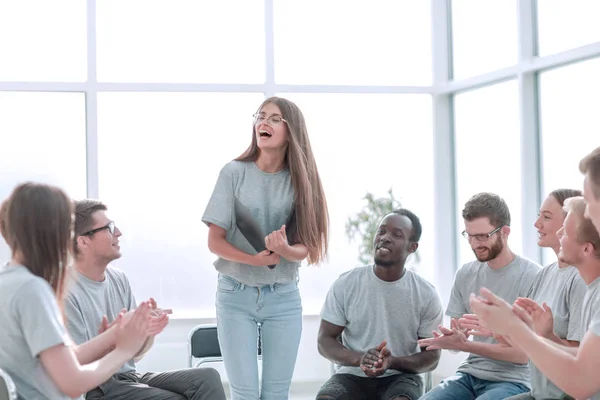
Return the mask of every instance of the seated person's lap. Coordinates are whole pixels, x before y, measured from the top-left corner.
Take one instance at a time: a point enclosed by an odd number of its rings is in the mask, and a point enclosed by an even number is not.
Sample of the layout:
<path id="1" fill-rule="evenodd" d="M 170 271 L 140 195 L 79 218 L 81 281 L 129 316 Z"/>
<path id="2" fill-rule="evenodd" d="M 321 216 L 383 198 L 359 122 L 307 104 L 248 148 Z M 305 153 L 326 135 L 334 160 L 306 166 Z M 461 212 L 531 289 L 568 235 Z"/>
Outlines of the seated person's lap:
<path id="1" fill-rule="evenodd" d="M 440 384 L 436 386 L 421 399 L 426 400 L 452 400 L 456 399 L 475 400 L 503 400 L 508 397 L 524 393 L 530 391 L 527 387 L 519 383 L 511 382 L 498 382 L 479 379 L 471 375 L 460 373 L 456 375 L 445 379 Z"/>
<path id="2" fill-rule="evenodd" d="M 401 374 L 380 378 L 375 378 L 361 377 L 350 374 L 335 374 L 322 386 L 317 395 L 317 399 L 356 400 L 376 400 L 374 399 L 388 400 L 398 396 L 403 396 L 411 400 L 416 400 L 420 398 L 423 392 L 421 380 L 418 376 Z"/>

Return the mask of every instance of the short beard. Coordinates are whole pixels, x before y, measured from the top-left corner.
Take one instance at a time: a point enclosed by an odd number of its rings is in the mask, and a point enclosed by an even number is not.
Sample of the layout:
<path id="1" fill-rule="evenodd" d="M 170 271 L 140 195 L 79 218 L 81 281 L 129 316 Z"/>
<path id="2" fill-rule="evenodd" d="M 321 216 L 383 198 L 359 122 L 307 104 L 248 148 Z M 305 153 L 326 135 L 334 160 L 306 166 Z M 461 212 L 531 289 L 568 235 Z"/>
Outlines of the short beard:
<path id="1" fill-rule="evenodd" d="M 490 247 L 488 247 L 488 255 L 482 258 L 478 256 L 476 251 L 474 249 L 473 251 L 476 257 L 479 262 L 487 262 L 492 260 L 496 258 L 503 251 L 504 247 L 503 242 L 499 239 Z"/>
<path id="2" fill-rule="evenodd" d="M 386 268 L 391 267 L 397 264 L 399 264 L 401 263 L 401 259 L 395 260 L 382 260 L 376 257 L 374 259 L 376 265 L 379 266 Z"/>

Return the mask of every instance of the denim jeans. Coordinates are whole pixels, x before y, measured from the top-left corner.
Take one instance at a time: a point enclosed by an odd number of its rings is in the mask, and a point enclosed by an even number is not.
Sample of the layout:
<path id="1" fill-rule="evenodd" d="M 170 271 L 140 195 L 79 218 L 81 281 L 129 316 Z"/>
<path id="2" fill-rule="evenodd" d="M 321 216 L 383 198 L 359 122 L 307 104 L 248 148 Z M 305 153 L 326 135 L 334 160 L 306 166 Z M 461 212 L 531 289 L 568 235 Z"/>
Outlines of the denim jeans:
<path id="1" fill-rule="evenodd" d="M 481 400 L 502 400 L 515 395 L 529 391 L 529 388 L 520 383 L 512 382 L 503 382 L 484 380 L 475 377 L 469 374 L 459 373 L 457 375 L 445 379 L 439 384 L 421 398 L 421 400 L 454 400 L 458 399 L 465 400 L 470 400 L 474 399 Z"/>
<path id="2" fill-rule="evenodd" d="M 231 400 L 284 400 L 288 397 L 302 331 L 302 305 L 297 282 L 256 287 L 247 286 L 225 275 L 219 275 L 216 300 L 217 321 L 219 340 L 226 370 L 230 384 Z M 261 327 L 262 341 L 262 383 L 259 387 L 257 353 L 258 323 Z"/>

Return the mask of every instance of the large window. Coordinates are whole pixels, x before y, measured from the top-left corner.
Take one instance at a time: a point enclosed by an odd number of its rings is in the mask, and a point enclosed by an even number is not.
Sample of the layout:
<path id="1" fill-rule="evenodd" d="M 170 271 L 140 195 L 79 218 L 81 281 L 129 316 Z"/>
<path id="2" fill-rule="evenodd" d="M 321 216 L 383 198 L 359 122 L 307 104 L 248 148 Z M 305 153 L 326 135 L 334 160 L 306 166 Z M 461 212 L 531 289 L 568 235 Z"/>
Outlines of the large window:
<path id="1" fill-rule="evenodd" d="M 600 117 L 597 111 L 596 93 L 600 92 L 600 77 L 597 73 L 600 69 L 600 59 L 595 59 L 542 73 L 540 77 L 541 107 L 540 114 L 542 138 L 542 158 L 543 192 L 544 196 L 551 191 L 560 188 L 568 188 L 581 189 L 583 179 L 578 169 L 578 162 L 594 148 L 600 145 Z M 545 251 L 544 256 L 544 263 L 555 261 L 556 257 L 552 252 Z"/>
<path id="2" fill-rule="evenodd" d="M 511 231 L 509 243 L 512 250 L 519 254 L 522 247 L 522 229 L 534 229 L 529 226 L 523 227 L 521 222 L 521 179 L 520 144 L 517 82 L 510 81 L 469 92 L 458 94 L 455 99 L 456 161 L 458 212 L 458 232 L 464 230 L 462 215 L 462 209 L 471 196 L 480 192 L 493 192 L 502 197 L 507 203 L 511 213 Z M 460 237 L 459 264 L 474 260 L 473 253 L 467 241 Z"/>

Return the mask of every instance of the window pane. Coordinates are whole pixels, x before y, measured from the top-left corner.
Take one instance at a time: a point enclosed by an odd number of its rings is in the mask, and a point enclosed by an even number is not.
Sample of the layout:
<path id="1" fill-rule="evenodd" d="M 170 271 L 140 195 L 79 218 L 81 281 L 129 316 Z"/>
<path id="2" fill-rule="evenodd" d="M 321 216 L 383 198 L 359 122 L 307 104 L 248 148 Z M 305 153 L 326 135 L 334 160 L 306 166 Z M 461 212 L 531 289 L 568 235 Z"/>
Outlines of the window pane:
<path id="1" fill-rule="evenodd" d="M 277 83 L 286 84 L 408 85 L 426 85 L 431 83 L 431 22 L 430 1 L 414 0 L 408 1 L 386 0 L 374 0 L 367 2 L 350 2 L 339 0 L 274 0 L 275 41 L 275 76 Z"/>
<path id="2" fill-rule="evenodd" d="M 517 3 L 513 0 L 452 0 L 452 27 L 453 79 L 462 79 L 486 73 L 516 64 L 518 56 L 517 21 Z"/>
<path id="3" fill-rule="evenodd" d="M 86 1 L 80 0 L 0 0 L 0 81 L 55 81 L 78 82 L 85 81 L 87 76 L 87 54 Z"/>
<path id="4" fill-rule="evenodd" d="M 539 55 L 545 55 L 557 53 L 600 41 L 600 26 L 597 21 L 600 14 L 600 3 L 596 0 L 579 0 L 575 1 L 553 0 L 537 0 Z"/>
<path id="5" fill-rule="evenodd" d="M 98 95 L 99 151 L 99 184 L 100 198 L 108 205 L 111 215 L 123 233 L 121 240 L 123 255 L 115 264 L 125 270 L 139 299 L 154 296 L 163 307 L 174 309 L 177 314 L 201 313 L 214 316 L 214 298 L 216 291 L 217 274 L 212 264 L 216 258 L 207 248 L 208 229 L 201 221 L 201 216 L 212 192 L 220 170 L 224 164 L 242 153 L 250 142 L 252 131 L 252 116 L 264 98 L 262 94 L 178 93 L 102 93 Z"/>
<path id="6" fill-rule="evenodd" d="M 516 81 L 510 81 L 470 92 L 460 94 L 455 97 L 456 161 L 458 211 L 458 236 L 464 229 L 462 209 L 471 196 L 480 192 L 492 192 L 498 194 L 507 202 L 511 215 L 511 230 L 509 242 L 511 250 L 520 255 L 522 248 L 522 229 L 535 229 L 531 226 L 521 227 L 521 177 L 520 132 L 518 102 L 518 87 Z M 460 247 L 459 258 L 460 265 L 476 259 L 467 241 L 459 236 Z"/>
<path id="7" fill-rule="evenodd" d="M 390 187 L 403 205 L 416 213 L 422 221 L 423 231 L 419 253 L 422 261 L 416 268 L 421 275 L 432 281 L 434 272 L 435 251 L 433 237 L 435 228 L 433 217 L 433 154 L 431 116 L 431 98 L 427 95 L 306 94 L 284 94 L 299 105 L 305 116 L 312 146 L 326 193 L 330 216 L 330 247 L 328 263 L 320 267 L 301 267 L 300 287 L 303 299 L 304 313 L 319 314 L 330 285 L 341 273 L 361 265 L 359 261 L 359 243 L 349 241 L 345 232 L 345 225 L 348 218 L 360 212 L 365 204 L 363 198 L 368 191 L 379 197 L 385 197 Z"/>
<path id="8" fill-rule="evenodd" d="M 97 2 L 97 21 L 98 81 L 126 82 L 263 83 L 265 75 L 264 0 L 230 0 L 208 1 L 186 0 L 103 0 Z"/>
<path id="9" fill-rule="evenodd" d="M 4 200 L 17 184 L 27 181 L 43 182 L 59 186 L 66 191 L 68 195 L 75 197 L 86 197 L 86 153 L 85 96 L 80 93 L 0 92 L 0 142 L 3 150 L 0 162 L 0 201 Z M 5 260 L 10 258 L 8 249 L 3 240 L 0 240 L 0 259 Z"/>
<path id="10" fill-rule="evenodd" d="M 593 149 L 599 145 L 600 120 L 598 116 L 597 103 L 595 94 L 600 92 L 600 77 L 597 73 L 600 69 L 600 58 L 540 73 L 541 114 L 543 195 L 559 188 L 583 189 L 583 178 L 578 169 L 579 161 Z M 549 262 L 556 259 L 554 253 L 545 251 L 544 262 Z"/>

